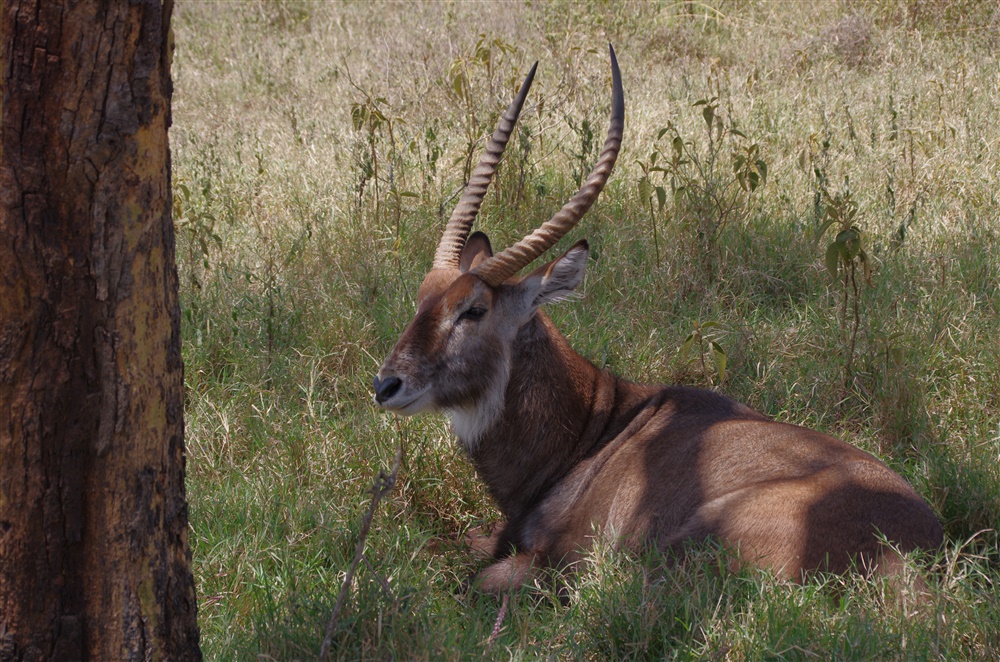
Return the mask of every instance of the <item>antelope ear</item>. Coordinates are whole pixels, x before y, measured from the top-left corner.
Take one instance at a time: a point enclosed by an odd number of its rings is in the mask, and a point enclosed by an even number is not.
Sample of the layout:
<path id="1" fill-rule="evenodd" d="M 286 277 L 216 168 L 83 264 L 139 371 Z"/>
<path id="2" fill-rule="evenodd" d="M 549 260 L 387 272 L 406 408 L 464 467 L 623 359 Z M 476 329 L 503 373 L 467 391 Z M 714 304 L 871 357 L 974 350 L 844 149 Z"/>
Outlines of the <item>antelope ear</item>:
<path id="1" fill-rule="evenodd" d="M 581 240 L 560 257 L 538 268 L 523 279 L 519 285 L 524 291 L 533 308 L 544 304 L 558 301 L 570 297 L 584 278 L 589 252 L 589 246 L 586 240 Z"/>
<path id="2" fill-rule="evenodd" d="M 459 267 L 461 272 L 465 272 L 475 267 L 488 258 L 492 257 L 493 253 L 489 239 L 485 233 L 477 231 L 470 236 L 463 247 L 460 257 L 460 263 Z"/>

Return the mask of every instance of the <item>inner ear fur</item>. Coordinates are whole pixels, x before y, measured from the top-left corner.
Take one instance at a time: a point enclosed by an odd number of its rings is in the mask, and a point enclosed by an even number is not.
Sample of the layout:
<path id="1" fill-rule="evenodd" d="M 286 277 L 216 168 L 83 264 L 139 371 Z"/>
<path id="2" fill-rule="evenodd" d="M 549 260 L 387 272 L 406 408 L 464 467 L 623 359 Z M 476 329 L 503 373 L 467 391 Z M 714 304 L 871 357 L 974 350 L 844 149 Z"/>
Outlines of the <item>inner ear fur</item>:
<path id="1" fill-rule="evenodd" d="M 523 286 L 538 290 L 534 293 L 532 305 L 536 307 L 543 304 L 561 300 L 569 297 L 582 281 L 585 274 L 589 250 L 589 243 L 582 239 L 561 256 L 535 270 L 522 281 Z"/>
<path id="2" fill-rule="evenodd" d="M 466 242 L 461 252 L 459 265 L 460 271 L 465 272 L 474 268 L 487 259 L 492 257 L 493 253 L 490 242 L 487 235 L 483 232 L 477 231 L 470 236 Z"/>

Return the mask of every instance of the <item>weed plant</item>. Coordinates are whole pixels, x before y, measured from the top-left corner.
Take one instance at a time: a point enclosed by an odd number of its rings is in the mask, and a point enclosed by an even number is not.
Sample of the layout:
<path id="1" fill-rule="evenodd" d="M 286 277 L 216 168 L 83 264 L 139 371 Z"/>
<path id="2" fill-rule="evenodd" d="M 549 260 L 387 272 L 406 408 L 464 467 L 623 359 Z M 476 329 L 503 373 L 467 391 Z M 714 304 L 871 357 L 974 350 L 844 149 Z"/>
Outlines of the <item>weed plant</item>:
<path id="1" fill-rule="evenodd" d="M 826 3 L 751 2 L 335 3 L 271 0 L 224 4 L 182 0 L 174 11 L 173 185 L 182 292 L 191 532 L 203 644 L 208 659 L 314 659 L 352 554 L 373 481 L 403 443 L 405 455 L 396 488 L 381 504 L 332 647 L 337 659 L 569 658 L 858 659 L 995 659 L 1000 657 L 1000 211 L 1000 10 L 997 3 L 860 0 Z M 832 433 L 878 456 L 913 484 L 943 520 L 947 545 L 929 560 L 930 599 L 919 605 L 885 600 L 885 586 L 851 577 L 822 577 L 799 587 L 750 571 L 731 573 L 713 550 L 695 550 L 681 563 L 598 548 L 590 565 L 515 596 L 495 637 L 500 600 L 459 589 L 484 562 L 457 543 L 465 532 L 499 517 L 440 416 L 397 419 L 373 407 L 370 379 L 407 321 L 445 220 L 500 113 L 533 60 L 541 60 L 535 87 L 477 223 L 503 248 L 549 217 L 572 194 L 599 146 L 610 109 L 607 41 L 619 52 L 628 105 L 625 142 L 615 174 L 597 205 L 556 251 L 585 236 L 593 249 L 583 298 L 550 309 L 558 326 L 584 356 L 633 380 L 714 387 L 775 418 Z"/>

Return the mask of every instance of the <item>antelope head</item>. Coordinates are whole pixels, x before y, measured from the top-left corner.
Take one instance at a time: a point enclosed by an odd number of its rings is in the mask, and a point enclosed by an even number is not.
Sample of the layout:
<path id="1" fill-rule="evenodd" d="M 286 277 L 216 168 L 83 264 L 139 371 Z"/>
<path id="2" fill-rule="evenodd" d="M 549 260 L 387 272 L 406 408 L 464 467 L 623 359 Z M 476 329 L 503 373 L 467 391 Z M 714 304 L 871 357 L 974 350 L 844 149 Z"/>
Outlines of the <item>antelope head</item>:
<path id="1" fill-rule="evenodd" d="M 519 278 L 515 275 L 553 245 L 578 223 L 600 194 L 612 170 L 621 145 L 624 122 L 624 100 L 618 64 L 612 47 L 610 51 L 613 83 L 612 114 L 608 134 L 597 163 L 580 190 L 552 218 L 511 247 L 494 255 L 485 233 L 469 233 L 532 83 L 537 63 L 532 68 L 514 100 L 506 110 L 445 229 L 435 254 L 433 265 L 419 289 L 417 312 L 374 378 L 375 401 L 382 407 L 405 416 L 432 409 L 450 412 L 456 431 L 465 444 L 471 444 L 501 411 L 510 374 L 512 346 L 520 329 L 535 316 L 539 306 L 568 296 L 582 281 L 589 251 L 586 241 L 580 241 L 558 258 Z"/>

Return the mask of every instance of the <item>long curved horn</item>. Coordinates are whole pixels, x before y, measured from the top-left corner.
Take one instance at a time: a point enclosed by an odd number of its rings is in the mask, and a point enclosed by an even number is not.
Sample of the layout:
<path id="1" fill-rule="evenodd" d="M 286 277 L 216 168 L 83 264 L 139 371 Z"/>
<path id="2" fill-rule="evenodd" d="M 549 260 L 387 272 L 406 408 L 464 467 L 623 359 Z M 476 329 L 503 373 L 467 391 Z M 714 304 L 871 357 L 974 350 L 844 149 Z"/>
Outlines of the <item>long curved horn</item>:
<path id="1" fill-rule="evenodd" d="M 459 268 L 461 252 L 509 139 L 533 80 L 538 64 L 537 60 L 529 72 L 518 93 L 503 115 L 485 150 L 447 224 L 435 253 L 433 268 Z"/>
<path id="2" fill-rule="evenodd" d="M 578 223 L 596 200 L 610 175 L 618 155 L 622 141 L 624 124 L 624 100 L 619 68 L 613 47 L 609 43 L 613 81 L 613 93 L 612 112 L 608 134 L 598 161 L 580 190 L 548 221 L 514 245 L 477 266 L 472 272 L 489 285 L 496 287 L 527 265 L 553 245 Z"/>

